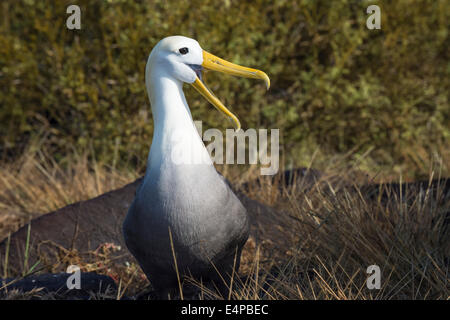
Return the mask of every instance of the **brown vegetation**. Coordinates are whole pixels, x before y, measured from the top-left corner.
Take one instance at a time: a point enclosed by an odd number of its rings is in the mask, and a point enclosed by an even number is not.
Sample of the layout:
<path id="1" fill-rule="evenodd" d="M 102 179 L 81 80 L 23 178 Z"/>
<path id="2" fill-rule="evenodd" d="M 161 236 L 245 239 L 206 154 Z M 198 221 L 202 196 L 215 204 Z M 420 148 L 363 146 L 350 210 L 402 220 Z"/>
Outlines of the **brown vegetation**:
<path id="1" fill-rule="evenodd" d="M 436 180 L 434 184 L 409 184 L 399 190 L 398 185 L 369 185 L 368 178 L 348 166 L 345 173 L 336 174 L 336 168 L 330 168 L 312 185 L 310 179 L 299 176 L 288 184 L 282 174 L 272 178 L 261 179 L 252 174 L 252 167 L 236 179 L 230 171 L 228 175 L 251 214 L 252 222 L 252 234 L 244 250 L 239 278 L 235 279 L 229 297 L 239 299 L 448 299 L 449 243 L 450 186 L 444 179 Z M 79 264 L 84 272 L 94 271 L 111 276 L 120 288 L 115 298 L 143 293 L 148 283 L 139 267 L 123 245 L 120 233 L 120 223 L 133 196 L 138 182 L 88 201 L 66 207 L 56 213 L 45 215 L 31 223 L 30 229 L 26 226 L 0 246 L 2 276 L 24 276 L 35 273 L 64 271 L 69 264 Z M 0 187 L 2 212 L 26 212 L 23 216 L 11 214 L 11 220 L 23 223 L 46 212 L 52 204 L 54 210 L 70 202 L 91 198 L 122 185 L 138 176 L 137 172 L 119 173 L 107 167 L 86 162 L 84 157 L 74 158 L 72 169 L 64 169 L 38 156 L 44 156 L 39 152 L 24 157 L 20 166 L 3 169 Z M 382 272 L 382 289 L 373 291 L 366 288 L 366 268 L 373 264 L 380 265 Z M 216 297 L 211 288 L 202 287 L 201 298 Z M 16 227 L 6 224 L 0 230 L 3 235 Z M 9 257 L 6 261 L 5 251 L 9 245 Z M 430 178 L 440 178 L 433 171 Z M 39 242 L 41 251 L 35 251 Z"/>

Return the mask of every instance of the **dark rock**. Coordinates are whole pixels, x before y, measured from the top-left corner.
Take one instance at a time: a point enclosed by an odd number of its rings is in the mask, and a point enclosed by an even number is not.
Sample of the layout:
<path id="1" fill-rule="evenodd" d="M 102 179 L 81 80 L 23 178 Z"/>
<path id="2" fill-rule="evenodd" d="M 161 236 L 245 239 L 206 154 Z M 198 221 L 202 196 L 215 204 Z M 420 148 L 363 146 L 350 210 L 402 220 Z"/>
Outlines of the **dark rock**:
<path id="1" fill-rule="evenodd" d="M 91 272 L 89 273 L 80 273 L 80 289 L 68 289 L 67 284 L 68 278 L 73 274 L 69 273 L 45 274 L 28 276 L 22 279 L 7 278 L 7 279 L 0 279 L 0 288 L 3 288 L 0 293 L 6 294 L 12 290 L 17 290 L 22 293 L 26 293 L 35 289 L 39 289 L 39 295 L 52 294 L 54 298 L 73 299 L 89 299 L 93 297 L 102 298 L 109 297 L 110 299 L 114 297 L 113 293 L 117 292 L 117 287 L 113 279 L 107 276 Z"/>
<path id="2" fill-rule="evenodd" d="M 109 192 L 92 199 L 72 204 L 50 213 L 45 214 L 31 221 L 28 265 L 32 266 L 40 259 L 39 267 L 53 272 L 51 266 L 57 261 L 61 260 L 61 250 L 76 250 L 79 254 L 95 250 L 105 243 L 113 243 L 121 247 L 121 251 L 113 252 L 111 256 L 123 261 L 134 259 L 125 247 L 121 231 L 123 219 L 132 200 L 137 186 L 141 184 L 142 178 L 133 182 L 120 189 Z M 28 223 L 11 236 L 8 263 L 9 274 L 20 274 L 24 261 L 28 227 Z M 0 245 L 0 261 L 4 261 L 7 241 L 5 239 Z M 63 264 L 60 271 L 65 271 Z"/>
<path id="3" fill-rule="evenodd" d="M 122 224 L 129 206 L 134 198 L 136 190 L 142 182 L 142 177 L 124 187 L 104 194 L 95 198 L 69 205 L 53 212 L 45 214 L 31 221 L 28 261 L 29 267 L 39 261 L 38 267 L 51 272 L 64 271 L 65 264 L 60 264 L 59 269 L 54 270 L 54 264 L 63 260 L 70 250 L 74 250 L 79 254 L 90 252 L 107 243 L 112 243 L 122 248 L 118 251 L 110 253 L 115 262 L 135 262 L 134 258 L 125 247 L 122 232 Z M 275 247 L 286 247 L 289 243 L 288 230 L 292 230 L 290 218 L 286 215 L 281 214 L 270 207 L 248 198 L 243 193 L 235 191 L 238 197 L 249 212 L 251 223 L 251 234 L 257 242 L 261 239 L 271 239 Z M 28 225 L 27 224 L 11 235 L 8 262 L 8 274 L 21 274 L 24 261 L 27 238 Z M 4 262 L 7 243 L 6 238 L 0 245 L 0 261 Z"/>

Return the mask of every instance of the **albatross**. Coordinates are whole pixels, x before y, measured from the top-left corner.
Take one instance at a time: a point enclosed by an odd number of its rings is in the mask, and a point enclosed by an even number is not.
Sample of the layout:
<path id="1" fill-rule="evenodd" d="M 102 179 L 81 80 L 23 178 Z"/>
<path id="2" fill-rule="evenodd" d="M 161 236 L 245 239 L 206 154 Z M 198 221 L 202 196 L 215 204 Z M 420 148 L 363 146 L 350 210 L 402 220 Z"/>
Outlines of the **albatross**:
<path id="1" fill-rule="evenodd" d="M 154 121 L 154 131 L 143 182 L 136 192 L 135 198 L 130 207 L 123 223 L 123 231 L 125 243 L 140 265 L 158 295 L 163 298 L 179 289 L 181 281 L 188 276 L 203 282 L 212 281 L 220 288 L 226 288 L 226 283 L 239 268 L 241 251 L 249 235 L 249 218 L 245 208 L 224 179 L 216 170 L 204 144 L 198 133 L 183 91 L 183 83 L 190 84 L 215 107 L 233 121 L 236 130 L 240 130 L 240 122 L 205 85 L 202 79 L 202 68 L 243 77 L 264 80 L 268 90 L 271 81 L 264 72 L 232 63 L 218 57 L 202 49 L 196 40 L 182 36 L 172 36 L 160 40 L 150 53 L 145 70 L 145 79 Z M 203 161 L 180 161 L 179 157 L 189 160 L 192 155 Z"/>

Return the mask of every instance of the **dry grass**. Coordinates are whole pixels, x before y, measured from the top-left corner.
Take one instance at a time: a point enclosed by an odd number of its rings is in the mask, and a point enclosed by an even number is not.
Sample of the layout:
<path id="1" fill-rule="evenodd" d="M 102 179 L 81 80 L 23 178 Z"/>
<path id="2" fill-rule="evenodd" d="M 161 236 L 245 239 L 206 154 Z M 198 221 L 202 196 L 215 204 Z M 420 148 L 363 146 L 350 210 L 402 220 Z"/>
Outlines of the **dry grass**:
<path id="1" fill-rule="evenodd" d="M 390 196 L 369 198 L 360 188 L 350 187 L 358 175 L 357 170 L 343 166 L 334 161 L 327 170 L 328 174 L 308 192 L 302 192 L 300 185 L 295 188 L 282 188 L 280 182 L 267 179 L 259 184 L 252 184 L 243 191 L 250 197 L 270 205 L 284 212 L 293 230 L 285 231 L 293 236 L 290 245 L 281 255 L 265 249 L 262 244 L 250 239 L 243 254 L 240 277 L 234 277 L 227 299 L 450 299 L 450 291 L 448 286 L 450 245 L 448 222 L 448 213 L 450 209 L 450 192 L 441 189 L 420 191 L 412 190 Z M 29 219 L 74 202 L 91 198 L 110 190 L 118 188 L 138 177 L 138 172 L 115 169 L 89 160 L 87 156 L 73 155 L 70 167 L 63 168 L 42 151 L 29 151 L 18 162 L 0 167 L 0 239 Z M 142 293 L 148 283 L 139 268 L 134 264 L 119 266 L 107 258 L 111 248 L 107 247 L 97 252 L 98 264 L 85 264 L 78 260 L 83 271 L 95 271 L 113 276 L 119 288 L 114 298 Z M 367 267 L 374 264 L 381 268 L 381 290 L 370 290 L 366 287 Z M 237 186 L 258 176 L 254 167 L 243 173 L 229 169 L 223 171 Z M 213 289 L 197 283 L 202 289 L 199 297 L 204 299 L 219 298 Z M 38 295 L 38 291 L 22 296 L 16 292 L 6 297 L 15 299 Z M 445 167 L 444 162 L 434 171 L 430 169 L 430 179 L 440 177 L 439 169 Z M 338 179 L 347 181 L 347 188 L 335 183 Z M 45 295 L 40 298 L 53 298 Z"/>
<path id="2" fill-rule="evenodd" d="M 109 191 L 119 188 L 137 178 L 139 174 L 134 171 L 118 171 L 112 166 L 99 165 L 95 160 L 89 160 L 87 153 L 71 155 L 70 166 L 63 167 L 54 161 L 52 157 L 43 150 L 36 147 L 31 147 L 16 162 L 1 165 L 0 171 L 0 239 L 4 238 L 7 234 L 25 222 L 35 217 L 73 203 L 95 197 Z"/>

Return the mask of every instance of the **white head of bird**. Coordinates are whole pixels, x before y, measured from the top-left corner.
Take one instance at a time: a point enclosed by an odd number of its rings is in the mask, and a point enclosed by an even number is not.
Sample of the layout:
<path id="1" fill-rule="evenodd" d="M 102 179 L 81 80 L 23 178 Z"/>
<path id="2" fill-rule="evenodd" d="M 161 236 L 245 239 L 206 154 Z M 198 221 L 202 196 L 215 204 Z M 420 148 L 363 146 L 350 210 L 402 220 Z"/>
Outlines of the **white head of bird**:
<path id="1" fill-rule="evenodd" d="M 270 87 L 270 81 L 267 75 L 263 71 L 245 67 L 232 63 L 213 55 L 202 49 L 196 40 L 182 36 L 171 36 L 161 40 L 154 48 L 149 57 L 146 68 L 146 83 L 151 100 L 155 99 L 157 95 L 161 95 L 163 92 L 160 87 L 155 88 L 156 82 L 162 78 L 172 79 L 180 89 L 183 83 L 191 84 L 195 89 L 215 107 L 222 112 L 232 120 L 236 129 L 240 130 L 240 123 L 237 117 L 227 109 L 213 93 L 207 88 L 202 79 L 202 72 L 203 68 L 242 77 L 258 79 L 264 79 L 267 89 Z M 153 109 L 157 101 L 151 101 Z"/>

